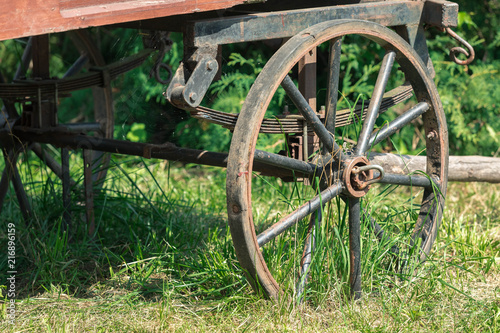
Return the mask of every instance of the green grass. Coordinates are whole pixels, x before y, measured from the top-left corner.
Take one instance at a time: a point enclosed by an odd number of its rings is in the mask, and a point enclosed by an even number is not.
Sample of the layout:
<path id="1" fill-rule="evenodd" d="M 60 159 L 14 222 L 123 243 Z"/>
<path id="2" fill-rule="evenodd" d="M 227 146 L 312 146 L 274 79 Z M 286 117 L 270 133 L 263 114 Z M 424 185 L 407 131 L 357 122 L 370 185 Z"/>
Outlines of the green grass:
<path id="1" fill-rule="evenodd" d="M 318 248 L 324 248 L 313 260 L 324 265 L 313 265 L 305 304 L 299 305 L 284 300 L 277 302 L 264 299 L 252 291 L 236 259 L 225 213 L 225 172 L 219 169 L 189 166 L 182 168 L 168 162 L 118 158 L 111 164 L 106 182 L 95 198 L 96 234 L 88 236 L 81 196 L 82 180 L 79 156 L 71 155 L 72 176 L 78 182 L 72 193 L 72 227 L 66 234 L 61 225 L 62 205 L 59 181 L 33 158 L 19 166 L 36 215 L 28 228 L 23 225 L 13 190 L 9 193 L 1 214 L 0 245 L 6 250 L 6 221 L 16 221 L 17 309 L 15 326 L 6 322 L 7 304 L 2 302 L 0 312 L 0 332 L 60 332 L 267 331 L 325 331 L 336 332 L 369 331 L 412 332 L 497 331 L 500 324 L 500 186 L 488 184 L 450 184 L 443 223 L 431 258 L 409 275 L 396 274 L 387 251 L 390 246 L 378 246 L 367 227 L 363 226 L 363 298 L 353 302 L 346 300 L 348 261 L 345 221 L 342 210 L 321 228 Z M 276 260 L 275 271 L 289 281 L 288 294 L 292 294 L 298 268 L 278 265 L 287 262 L 283 258 L 294 253 L 282 243 L 266 248 L 268 257 Z M 275 189 L 279 189 L 285 197 L 290 194 L 283 184 L 263 182 L 260 192 L 262 206 L 254 207 L 261 214 L 266 215 Z M 399 192 L 394 191 L 385 198 L 396 214 L 406 214 Z M 0 275 L 8 271 L 5 256 L 0 256 Z M 290 232 L 290 237 L 301 233 L 298 227 Z"/>

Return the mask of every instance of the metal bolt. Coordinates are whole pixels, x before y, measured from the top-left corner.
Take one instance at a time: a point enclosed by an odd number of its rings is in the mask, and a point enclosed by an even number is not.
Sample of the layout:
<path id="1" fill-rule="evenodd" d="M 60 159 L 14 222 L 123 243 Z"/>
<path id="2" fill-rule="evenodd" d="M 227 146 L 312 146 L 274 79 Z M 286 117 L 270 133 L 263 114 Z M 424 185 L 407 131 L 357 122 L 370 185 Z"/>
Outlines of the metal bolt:
<path id="1" fill-rule="evenodd" d="M 437 132 L 434 130 L 430 131 L 427 135 L 427 138 L 430 140 L 434 140 L 437 136 Z"/>
<path id="2" fill-rule="evenodd" d="M 216 67 L 216 61 L 212 60 L 208 62 L 207 65 L 207 70 L 210 71 L 214 70 Z"/>
<path id="3" fill-rule="evenodd" d="M 195 92 L 191 92 L 189 95 L 189 98 L 191 102 L 195 102 L 197 98 L 197 94 Z"/>

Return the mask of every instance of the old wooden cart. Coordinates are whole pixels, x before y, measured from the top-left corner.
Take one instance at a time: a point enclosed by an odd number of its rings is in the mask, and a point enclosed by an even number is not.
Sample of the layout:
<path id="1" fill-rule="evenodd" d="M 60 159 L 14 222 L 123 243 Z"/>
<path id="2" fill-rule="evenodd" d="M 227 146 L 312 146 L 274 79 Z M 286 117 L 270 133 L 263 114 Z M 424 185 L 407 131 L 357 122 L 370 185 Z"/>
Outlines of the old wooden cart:
<path id="1" fill-rule="evenodd" d="M 446 121 L 433 78 L 434 71 L 426 45 L 424 25 L 447 29 L 457 24 L 458 5 L 444 1 L 387 1 L 357 0 L 313 1 L 207 0 L 193 1 L 153 0 L 47 0 L 43 2 L 1 0 L 0 40 L 23 39 L 25 46 L 14 78 L 1 78 L 0 97 L 3 101 L 0 123 L 0 135 L 5 164 L 0 184 L 0 205 L 4 200 L 11 182 L 25 220 L 29 220 L 32 213 L 17 167 L 19 154 L 31 150 L 62 180 L 66 222 L 71 221 L 68 149 L 83 149 L 87 219 L 93 229 L 93 185 L 105 177 L 106 167 L 92 173 L 94 165 L 107 166 L 110 153 L 116 153 L 227 167 L 227 212 L 236 254 L 254 287 L 275 299 L 282 294 L 282 276 L 273 276 L 273 268 L 284 263 L 268 260 L 267 254 L 289 244 L 276 245 L 283 232 L 292 233 L 304 249 L 296 262 L 299 267 L 298 292 L 302 295 L 315 247 L 316 231 L 328 212 L 328 203 L 345 204 L 349 228 L 351 294 L 357 298 L 361 293 L 360 242 L 360 223 L 369 223 L 380 241 L 391 242 L 404 232 L 401 244 L 394 241 L 391 252 L 404 264 L 404 253 L 412 252 L 424 260 L 434 243 L 441 219 L 447 184 L 448 147 Z M 111 80 L 137 66 L 155 50 L 165 51 L 165 40 L 161 38 L 161 31 L 182 31 L 184 38 L 184 58 L 164 94 L 174 106 L 187 110 L 193 116 L 224 126 L 234 133 L 229 153 L 202 151 L 163 144 L 132 143 L 113 139 L 113 110 Z M 199 106 L 220 68 L 220 45 L 278 39 L 282 44 L 257 77 L 239 114 L 226 113 Z M 111 64 L 104 63 L 100 53 L 83 28 L 111 25 L 148 30 L 144 51 Z M 369 100 L 347 109 L 340 108 L 339 86 L 347 83 L 350 69 L 341 66 L 341 57 L 351 57 L 348 45 L 361 47 L 378 63 L 357 66 L 357 73 L 373 73 L 376 80 Z M 407 217 L 393 216 L 382 221 L 370 213 L 369 190 L 377 183 L 398 185 L 402 190 L 420 192 Z M 426 169 L 420 173 L 384 172 L 385 166 L 400 160 L 394 138 L 405 128 L 421 132 L 415 147 L 426 160 Z M 91 122 L 64 124 L 58 121 L 58 101 L 76 90 L 90 87 L 94 90 L 94 118 Z M 267 213 L 252 208 L 252 202 L 259 199 L 252 183 L 263 178 L 300 184 L 301 191 L 292 191 L 300 200 L 291 199 L 282 206 L 270 204 Z M 81 55 L 62 77 L 50 77 L 49 35 L 68 31 Z M 258 140 L 274 136 L 284 138 L 284 149 L 266 148 Z M 288 99 L 290 107 L 283 115 L 275 116 L 276 100 Z M 48 144 L 61 149 L 60 157 L 48 154 L 40 144 Z M 412 228 L 391 227 L 392 219 L 401 218 Z M 159 61 L 154 68 L 156 75 L 165 66 Z M 306 231 L 299 235 L 297 224 Z M 385 112 L 391 108 L 398 110 L 394 113 Z"/>

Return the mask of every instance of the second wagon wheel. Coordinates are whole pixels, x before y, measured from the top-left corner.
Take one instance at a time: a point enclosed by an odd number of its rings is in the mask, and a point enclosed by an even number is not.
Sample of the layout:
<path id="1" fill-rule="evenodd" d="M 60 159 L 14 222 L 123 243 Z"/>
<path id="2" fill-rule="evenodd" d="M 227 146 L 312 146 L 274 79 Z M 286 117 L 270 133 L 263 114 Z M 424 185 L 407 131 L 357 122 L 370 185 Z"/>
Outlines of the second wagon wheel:
<path id="1" fill-rule="evenodd" d="M 24 218 L 28 219 L 31 212 L 30 204 L 25 193 L 17 170 L 16 163 L 19 153 L 29 147 L 59 178 L 64 179 L 64 167 L 61 162 L 66 157 L 57 157 L 54 150 L 38 143 L 31 143 L 20 147 L 21 151 L 10 150 L 3 152 L 6 164 L 0 183 L 0 212 L 8 187 L 8 178 L 12 178 L 15 190 Z M 101 87 L 93 87 L 91 101 L 92 114 L 86 114 L 79 123 L 66 124 L 77 131 L 91 131 L 99 137 L 108 138 L 113 138 L 114 122 L 113 103 L 111 85 L 107 84 Z M 62 78 L 69 78 L 80 73 L 84 67 L 100 67 L 106 65 L 103 57 L 87 30 L 79 30 L 68 33 L 71 48 L 80 56 L 75 59 L 61 59 L 66 63 L 71 62 L 69 67 Z M 110 159 L 110 155 L 94 151 L 87 156 L 91 166 L 95 171 L 92 175 L 92 181 L 100 185 L 105 178 Z M 49 56 L 47 48 L 41 50 L 33 49 L 30 37 L 19 64 L 14 80 L 18 80 L 25 75 L 35 52 L 45 52 Z M 13 124 L 18 122 L 19 116 L 14 105 L 8 101 L 4 101 L 4 109 L 2 113 L 6 122 Z M 66 182 L 71 182 L 74 186 L 74 181 L 67 178 Z"/>
<path id="2" fill-rule="evenodd" d="M 407 42 L 393 31 L 375 23 L 356 20 L 339 20 L 315 25 L 293 37 L 277 51 L 258 76 L 246 99 L 236 125 L 230 149 L 227 172 L 227 201 L 229 224 L 237 257 L 254 288 L 274 298 L 279 298 L 289 289 L 297 288 L 298 297 L 302 297 L 307 275 L 311 271 L 311 280 L 340 278 L 349 283 L 352 297 L 357 298 L 361 292 L 362 257 L 374 243 L 361 236 L 361 231 L 371 227 L 378 238 L 398 259 L 399 265 L 412 253 L 412 258 L 425 259 L 434 243 L 441 219 L 447 183 L 448 147 L 446 123 L 438 93 L 425 65 Z M 290 157 L 290 151 L 275 149 L 269 134 L 263 134 L 261 123 L 278 99 L 290 99 L 306 121 L 308 130 L 314 132 L 323 147 L 301 160 Z M 374 72 L 376 81 L 365 105 L 345 110 L 336 108 L 341 99 L 337 93 L 339 81 L 346 81 L 352 73 L 347 67 L 340 70 L 341 56 L 353 56 L 341 52 L 340 43 L 347 39 L 356 42 L 364 39 L 372 48 L 382 51 L 377 64 L 358 64 L 358 68 Z M 327 49 L 328 79 L 317 90 L 318 99 L 325 99 L 326 121 L 321 120 L 293 82 L 297 64 L 304 56 L 319 48 Z M 408 149 L 426 157 L 426 169 L 418 174 L 407 175 L 384 172 L 383 167 L 370 163 L 371 152 L 392 153 L 392 159 L 401 155 L 399 140 L 403 131 L 416 133 L 413 146 Z M 338 235 L 349 230 L 349 253 L 332 253 L 330 249 L 345 241 Z M 347 258 L 344 269 L 328 269 L 329 262 L 334 256 Z M 295 181 L 288 185 L 280 179 L 268 176 L 274 174 L 282 177 L 287 172 Z M 387 201 L 387 192 L 395 192 L 402 202 Z M 377 53 L 357 60 L 377 58 Z M 384 111 L 396 105 L 394 113 Z M 266 169 L 265 173 L 259 174 L 254 171 Z M 287 141 L 285 135 L 281 135 L 281 142 Z"/>

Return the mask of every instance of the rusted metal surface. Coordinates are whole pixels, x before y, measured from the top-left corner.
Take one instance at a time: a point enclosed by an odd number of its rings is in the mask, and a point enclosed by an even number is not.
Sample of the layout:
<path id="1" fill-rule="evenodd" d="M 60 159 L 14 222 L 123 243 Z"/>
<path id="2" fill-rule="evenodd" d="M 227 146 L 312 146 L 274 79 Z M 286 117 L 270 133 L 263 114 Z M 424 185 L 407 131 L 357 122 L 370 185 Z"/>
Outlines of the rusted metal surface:
<path id="1" fill-rule="evenodd" d="M 427 136 L 426 147 L 426 171 L 430 178 L 435 180 L 434 185 L 440 188 L 442 195 L 432 189 L 433 184 L 427 179 L 424 190 L 424 198 L 421 205 L 411 242 L 415 242 L 419 237 L 422 241 L 421 255 L 424 259 L 435 239 L 437 229 L 440 223 L 447 181 L 447 164 L 448 160 L 446 123 L 437 91 L 426 67 L 416 52 L 399 36 L 391 30 L 370 22 L 347 20 L 346 21 L 326 22 L 307 29 L 289 40 L 273 57 L 266 65 L 255 82 L 245 102 L 235 127 L 228 161 L 227 182 L 227 198 L 229 222 L 237 256 L 242 266 L 258 290 L 264 290 L 270 297 L 279 298 L 283 295 L 278 282 L 274 279 L 267 266 L 266 258 L 260 247 L 278 236 L 282 230 L 296 223 L 303 217 L 309 216 L 320 206 L 318 197 L 322 198 L 321 206 L 328 202 L 323 193 L 310 199 L 262 234 L 256 235 L 253 219 L 252 200 L 252 176 L 254 155 L 261 154 L 255 150 L 257 139 L 268 105 L 280 83 L 284 82 L 289 89 L 285 89 L 289 98 L 294 99 L 296 87 L 286 83 L 286 78 L 290 70 L 310 49 L 327 41 L 348 34 L 358 34 L 381 44 L 387 49 L 395 52 L 396 56 L 389 52 L 388 57 L 395 60 L 413 86 L 418 103 L 425 101 L 431 106 L 422 116 Z M 324 172 L 327 178 L 320 180 L 321 184 L 328 183 L 342 188 L 342 195 L 347 197 L 350 220 L 351 289 L 353 298 L 359 297 L 361 288 L 360 267 L 359 227 L 361 216 L 360 199 L 345 190 L 349 185 L 345 177 L 339 179 L 338 174 L 345 174 L 349 182 L 357 177 L 359 182 L 351 186 L 367 192 L 369 182 L 376 181 L 413 186 L 412 181 L 419 181 L 427 177 L 400 175 L 385 173 L 382 177 L 375 167 L 370 167 L 368 171 L 355 172 L 356 168 L 370 165 L 369 161 L 364 159 L 362 165 L 356 162 L 356 151 L 360 158 L 366 159 L 366 149 L 359 149 L 355 147 L 347 148 L 345 163 L 337 163 L 339 170 L 330 173 Z M 375 110 L 383 94 L 383 84 L 379 84 L 373 105 Z M 304 111 L 310 108 L 306 100 L 296 99 L 298 109 Z M 379 74 L 385 81 L 391 66 L 383 66 Z M 373 129 L 371 125 L 362 140 L 369 142 Z M 317 166 L 326 169 L 333 159 L 328 160 L 325 154 L 325 161 Z M 345 167 L 353 160 L 351 172 Z M 410 123 L 411 117 L 403 121 L 407 127 Z M 323 144 L 327 143 L 326 134 L 322 140 Z M 310 123 L 316 122 L 314 117 L 310 117 Z M 324 126 L 320 121 L 317 126 Z M 314 132 L 321 133 L 322 129 Z"/>
<path id="2" fill-rule="evenodd" d="M 425 258 L 433 243 L 440 223 L 446 190 L 448 154 L 446 124 L 437 92 L 432 80 L 433 67 L 429 57 L 422 24 L 426 23 L 446 29 L 456 39 L 468 47 L 468 52 L 461 48 L 452 49 L 453 58 L 457 52 L 473 57 L 473 49 L 448 28 L 456 24 L 458 5 L 445 1 L 360 1 L 350 0 L 305 2 L 296 0 L 285 3 L 271 0 L 266 10 L 280 5 L 279 11 L 240 15 L 214 12 L 257 0 L 209 0 L 193 1 L 171 0 L 50 0 L 34 3 L 22 0 L 13 3 L 0 0 L 0 40 L 33 35 L 33 78 L 0 85 L 0 96 L 4 101 L 7 116 L 0 120 L 0 144 L 4 151 L 6 164 L 0 184 L 0 205 L 12 181 L 24 217 L 28 220 L 32 213 L 16 167 L 19 143 L 35 142 L 33 149 L 63 181 L 64 221 L 70 222 L 70 187 L 68 149 L 83 149 L 86 214 L 89 235 L 95 232 L 94 203 L 94 188 L 106 175 L 105 167 L 97 175 L 92 172 L 96 164 L 109 162 L 107 152 L 184 162 L 227 167 L 227 202 L 229 222 L 237 256 L 255 289 L 262 289 L 270 297 L 281 298 L 281 288 L 270 272 L 261 248 L 304 218 L 309 217 L 309 229 L 300 270 L 299 296 L 303 294 L 314 243 L 315 219 L 321 220 L 321 208 L 339 195 L 347 202 L 349 213 L 350 245 L 350 280 L 352 298 L 359 298 L 361 294 L 360 226 L 362 209 L 360 200 L 375 182 L 409 186 L 424 186 L 424 194 L 411 244 L 421 241 L 421 258 Z M 169 143 L 158 145 L 112 140 L 113 116 L 111 80 L 142 62 L 151 53 L 149 49 L 113 65 L 106 65 L 95 45 L 79 31 L 74 32 L 81 54 L 63 79 L 50 79 L 48 33 L 133 21 L 136 25 L 151 19 L 165 20 L 176 15 L 173 20 L 185 34 L 185 56 L 165 95 L 175 106 L 190 110 L 194 115 L 235 130 L 229 154 L 181 148 Z M 273 57 L 256 80 L 239 116 L 198 107 L 219 69 L 220 44 L 293 37 Z M 387 49 L 368 108 L 356 107 L 354 114 L 365 120 L 360 134 L 351 147 L 340 147 L 334 139 L 335 128 L 353 123 L 351 110 L 336 112 L 340 62 L 340 38 L 348 34 L 359 34 Z M 301 179 L 305 185 L 317 186 L 310 198 L 259 235 L 255 233 L 252 211 L 252 175 L 254 171 L 284 179 Z M 422 117 L 426 134 L 425 167 L 428 177 L 388 172 L 381 166 L 371 164 L 366 155 L 370 147 L 387 138 L 418 117 Z M 57 103 L 61 94 L 88 87 L 94 89 L 95 124 L 62 125 L 57 123 Z M 261 132 L 296 134 L 298 149 L 295 158 L 255 149 L 258 136 Z M 330 40 L 329 78 L 324 113 L 319 116 L 316 100 L 316 47 Z M 301 114 L 280 119 L 263 119 L 267 108 L 280 83 Z M 413 89 L 419 104 L 377 131 L 373 131 L 376 118 L 386 109 L 411 97 Z M 385 90 L 394 60 L 398 63 L 411 85 L 403 85 L 386 94 Z M 161 62 L 168 49 L 168 41 L 159 39 L 160 46 L 150 46 L 160 51 L 151 73 L 161 84 L 167 83 L 159 72 L 166 69 Z M 48 143 L 61 148 L 62 165 L 42 152 L 39 143 Z M 214 19 L 187 21 L 195 17 L 177 15 L 211 12 Z M 295 64 L 299 73 L 299 88 L 288 75 Z M 76 74 L 89 59 L 95 66 L 86 74 Z M 14 106 L 18 101 L 25 106 L 20 121 Z M 383 229 L 369 216 L 377 235 L 385 235 Z M 86 130 L 96 131 L 95 136 L 74 133 Z M 31 53 L 29 46 L 25 53 L 29 64 Z M 383 26 L 393 27 L 397 33 Z M 317 153 L 311 161 L 308 156 Z"/>
<path id="3" fill-rule="evenodd" d="M 150 55 L 152 50 L 147 49 L 140 52 L 139 53 L 114 63 L 101 67 L 93 67 L 88 73 L 76 75 L 68 78 L 54 79 L 50 78 L 18 80 L 14 83 L 4 83 L 0 84 L 0 98 L 15 101 L 23 101 L 30 97 L 37 100 L 40 96 L 54 98 L 59 94 L 63 94 L 82 89 L 98 86 L 104 86 L 109 85 L 109 81 L 126 72 L 140 65 Z"/>
<path id="4" fill-rule="evenodd" d="M 275 134 L 284 133 L 299 133 L 304 131 L 304 118 L 300 115 L 279 115 L 272 118 L 264 118 L 261 125 L 260 133 L 271 133 Z M 228 113 L 207 108 L 207 107 L 200 106 L 190 111 L 192 117 L 220 125 L 233 131 L 238 118 L 238 114 Z M 390 108 L 409 99 L 413 96 L 413 91 L 411 85 L 407 84 L 393 89 L 385 94 L 381 104 L 379 114 L 385 112 Z M 354 110 L 348 109 L 337 110 L 335 120 L 336 127 L 346 126 L 352 124 L 357 117 L 365 120 L 370 99 L 358 104 L 354 107 Z M 312 133 L 312 127 L 308 126 L 307 130 Z"/>
<path id="5" fill-rule="evenodd" d="M 350 283 L 350 297 L 355 300 L 361 298 L 361 252 L 360 235 L 361 203 L 359 198 L 355 197 L 350 197 L 348 200 L 349 215 L 348 219 L 349 229 L 349 239 L 350 261 L 349 269 L 350 269 L 349 279 Z"/>
<path id="6" fill-rule="evenodd" d="M 154 0 L 147 1 L 137 0 L 48 0 L 42 1 L 20 0 L 13 1 L 9 0 L 0 0 L 0 40 L 4 40 L 23 37 L 39 35 L 104 25 L 163 17 L 175 15 L 209 11 L 228 8 L 249 2 L 245 0 Z"/>
<path id="7" fill-rule="evenodd" d="M 458 23 L 458 12 L 459 8 L 458 4 L 449 1 L 439 0 L 428 0 L 424 2 L 424 8 L 422 20 L 426 23 L 438 27 L 456 27 Z"/>
<path id="8" fill-rule="evenodd" d="M 218 71 L 219 66 L 216 59 L 217 55 L 217 47 L 211 47 L 197 48 L 192 55 L 180 64 L 165 94 L 164 94 L 171 104 L 184 109 L 192 109 L 198 107 Z M 190 64 L 195 64 L 192 70 L 188 69 Z"/>
<path id="9" fill-rule="evenodd" d="M 468 65 L 474 60 L 475 56 L 475 52 L 472 46 L 466 41 L 456 33 L 448 27 L 444 29 L 449 35 L 457 41 L 462 44 L 466 47 L 468 51 L 467 51 L 461 47 L 453 47 L 450 51 L 450 58 L 456 63 L 460 65 Z M 463 54 L 468 58 L 465 60 L 461 60 L 457 58 L 457 54 Z"/>
<path id="10" fill-rule="evenodd" d="M 193 22 L 187 25 L 188 40 L 192 41 L 193 46 L 236 43 L 241 42 L 290 37 L 295 35 L 309 26 L 327 21 L 345 19 L 370 20 L 386 26 L 395 26 L 411 24 L 420 24 L 423 7 L 423 1 L 381 1 L 370 3 L 313 8 L 300 10 L 283 11 L 242 16 Z"/>
<path id="11" fill-rule="evenodd" d="M 362 197 L 368 193 L 369 187 L 361 186 L 369 180 L 373 178 L 373 173 L 372 169 L 367 172 L 357 172 L 357 169 L 361 167 L 369 166 L 370 164 L 367 158 L 363 156 L 358 156 L 353 158 L 346 161 L 344 170 L 342 174 L 343 180 L 344 188 L 346 192 L 349 196 L 354 198 L 358 198 Z"/>

